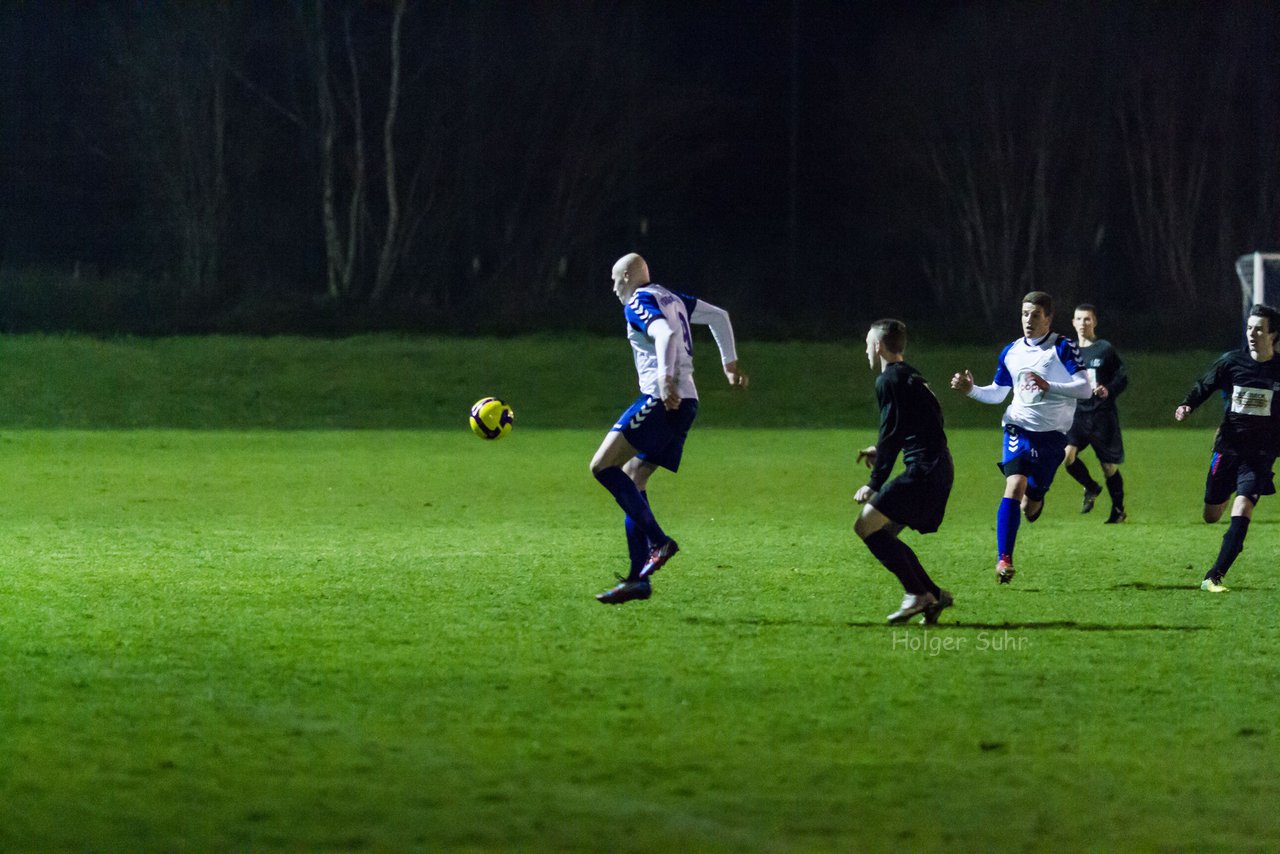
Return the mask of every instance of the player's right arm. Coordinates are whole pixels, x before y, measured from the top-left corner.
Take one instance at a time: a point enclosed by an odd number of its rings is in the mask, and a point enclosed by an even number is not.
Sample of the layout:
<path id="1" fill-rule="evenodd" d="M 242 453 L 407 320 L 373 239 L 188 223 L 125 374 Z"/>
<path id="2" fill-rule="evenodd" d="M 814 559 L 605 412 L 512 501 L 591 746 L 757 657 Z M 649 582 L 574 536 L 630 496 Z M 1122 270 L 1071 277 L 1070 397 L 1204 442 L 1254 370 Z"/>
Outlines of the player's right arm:
<path id="1" fill-rule="evenodd" d="M 1216 391 L 1224 388 L 1223 383 L 1224 370 L 1228 363 L 1229 354 L 1223 354 L 1197 382 L 1187 394 L 1175 410 L 1174 416 L 1177 421 L 1183 420 Z"/>
<path id="2" fill-rule="evenodd" d="M 1175 419 L 1180 421 L 1189 415 L 1215 392 L 1223 388 L 1222 379 L 1231 353 L 1223 353 L 1205 374 L 1199 378 L 1192 388 L 1183 399 L 1174 412 Z"/>
<path id="3" fill-rule="evenodd" d="M 1012 389 L 1013 382 L 1012 377 L 1005 364 L 1005 357 L 1012 345 L 1008 345 L 1001 353 L 998 359 L 996 371 L 992 383 L 985 386 L 976 386 L 972 373 L 967 369 L 954 375 L 951 381 L 952 388 L 979 402 L 990 404 L 1000 404 L 1005 400 Z"/>

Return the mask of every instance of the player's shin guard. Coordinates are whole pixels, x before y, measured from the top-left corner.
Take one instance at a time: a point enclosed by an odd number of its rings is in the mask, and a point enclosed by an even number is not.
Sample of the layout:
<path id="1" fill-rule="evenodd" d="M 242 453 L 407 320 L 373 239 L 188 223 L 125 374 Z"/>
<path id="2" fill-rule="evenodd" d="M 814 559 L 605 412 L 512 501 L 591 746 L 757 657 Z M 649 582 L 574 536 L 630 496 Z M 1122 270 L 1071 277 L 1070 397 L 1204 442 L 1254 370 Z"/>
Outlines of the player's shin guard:
<path id="1" fill-rule="evenodd" d="M 925 593 L 924 589 L 918 588 L 913 569 L 903 552 L 905 548 L 897 538 L 882 528 L 867 536 L 864 542 L 873 555 L 891 572 L 898 578 L 905 592 L 915 595 Z"/>
<path id="2" fill-rule="evenodd" d="M 629 569 L 628 580 L 637 580 L 641 569 L 648 559 L 650 548 L 648 539 L 640 527 L 631 516 L 627 515 L 625 519 L 625 526 L 629 560 Z M 641 497 L 647 502 L 647 493 L 641 491 Z"/>
<path id="3" fill-rule="evenodd" d="M 1232 516 L 1229 527 L 1223 536 L 1219 554 L 1215 562 L 1205 577 L 1219 580 L 1224 577 L 1237 556 L 1241 553 L 1250 522 L 1250 518 L 1245 516 Z"/>
<path id="4" fill-rule="evenodd" d="M 1001 501 L 997 515 L 997 558 L 1004 558 L 1012 560 L 1017 534 L 1021 519 L 1021 509 L 1019 501 L 1005 496 Z"/>
<path id="5" fill-rule="evenodd" d="M 1123 511 L 1124 507 L 1124 484 L 1123 477 L 1118 469 L 1111 476 L 1107 477 L 1105 482 L 1113 507 L 1119 510 Z"/>
<path id="6" fill-rule="evenodd" d="M 618 466 L 603 469 L 594 473 L 595 477 L 613 496 L 615 500 L 622 509 L 634 522 L 651 544 L 663 544 L 668 538 L 658 524 L 647 501 L 631 478 Z"/>
<path id="7" fill-rule="evenodd" d="M 1082 486 L 1091 492 L 1099 492 L 1100 488 L 1089 472 L 1087 467 L 1083 461 L 1077 457 L 1071 464 L 1064 466 L 1065 470 Z"/>

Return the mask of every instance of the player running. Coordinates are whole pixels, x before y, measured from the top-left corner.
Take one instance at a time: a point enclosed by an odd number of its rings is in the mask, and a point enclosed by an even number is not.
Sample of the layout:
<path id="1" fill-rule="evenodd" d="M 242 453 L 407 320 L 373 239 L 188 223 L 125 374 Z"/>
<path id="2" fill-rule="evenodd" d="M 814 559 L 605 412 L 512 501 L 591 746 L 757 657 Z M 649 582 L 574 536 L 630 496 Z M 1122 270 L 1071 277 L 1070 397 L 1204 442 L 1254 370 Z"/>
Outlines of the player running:
<path id="1" fill-rule="evenodd" d="M 997 561 L 995 570 L 998 583 L 1009 584 L 1015 573 L 1013 555 L 1022 511 L 1030 524 L 1040 517 L 1047 492 L 1064 457 L 1067 432 L 1072 424 L 1077 400 L 1091 396 L 1092 391 L 1073 342 L 1051 331 L 1053 302 L 1047 293 L 1036 291 L 1023 296 L 1021 310 L 1023 337 L 1006 346 L 999 357 L 993 383 L 977 387 L 969 370 L 954 374 L 950 387 L 986 404 L 1002 404 L 1012 389 L 1014 395 L 1002 418 L 1004 437 L 1002 462 L 998 465 L 1006 477 L 1006 486 L 997 514 Z"/>
<path id="2" fill-rule="evenodd" d="M 920 613 L 925 624 L 936 623 L 942 610 L 953 605 L 952 593 L 940 589 L 924 570 L 913 550 L 897 537 L 905 525 L 925 535 L 939 529 L 953 482 L 954 470 L 945 435 L 940 404 L 922 375 L 904 361 L 906 327 L 900 320 L 884 319 L 872 324 L 865 340 L 870 368 L 878 373 L 874 389 L 880 410 L 880 425 L 877 443 L 858 452 L 858 459 L 872 469 L 868 482 L 857 490 L 853 499 L 864 506 L 853 527 L 873 555 L 898 578 L 905 592 L 900 608 L 887 616 L 890 623 L 901 623 Z M 888 479 L 901 450 L 905 470 L 896 479 Z"/>
<path id="3" fill-rule="evenodd" d="M 1078 453 L 1092 446 L 1103 472 L 1112 508 L 1106 524 L 1123 523 L 1127 517 L 1124 506 L 1124 484 L 1118 465 L 1124 461 L 1124 451 L 1116 400 L 1128 385 L 1126 366 L 1110 342 L 1096 337 L 1097 311 L 1093 305 L 1085 303 L 1075 307 L 1072 324 L 1077 333 L 1077 346 L 1080 362 L 1085 367 L 1093 393 L 1091 397 L 1078 401 L 1073 424 L 1067 435 L 1068 443 L 1065 451 L 1064 468 L 1084 489 L 1081 513 L 1090 513 L 1103 488 L 1093 479 L 1083 460 L 1079 459 Z"/>
<path id="4" fill-rule="evenodd" d="M 1232 506 L 1230 524 L 1222 539 L 1219 555 L 1201 582 L 1201 589 L 1213 593 L 1227 592 L 1222 580 L 1237 556 L 1241 553 L 1254 509 L 1261 496 L 1274 494 L 1273 467 L 1280 444 L 1280 413 L 1277 409 L 1277 394 L 1280 390 L 1280 359 L 1276 353 L 1276 337 L 1280 330 L 1280 312 L 1269 305 L 1253 305 L 1246 326 L 1247 348 L 1224 353 L 1195 385 L 1174 412 L 1175 420 L 1182 421 L 1217 390 L 1223 393 L 1224 415 L 1215 436 L 1205 490 L 1203 519 L 1210 524 L 1220 519 L 1233 492 L 1236 497 Z"/>
<path id="5" fill-rule="evenodd" d="M 651 597 L 651 576 L 679 551 L 679 545 L 660 527 L 650 507 L 647 494 L 648 479 L 659 466 L 677 472 L 686 438 L 697 414 L 698 399 L 693 377 L 691 322 L 708 325 L 720 351 L 724 372 L 731 386 L 747 388 L 748 376 L 739 369 L 731 321 L 727 312 L 701 300 L 652 283 L 646 261 L 633 252 L 620 258 L 612 268 L 613 291 L 624 306 L 628 340 L 632 346 L 641 394 L 610 429 L 590 462 L 591 473 L 613 496 L 626 515 L 625 526 L 630 564 L 629 574 L 615 586 L 595 596 L 601 603 L 614 604 Z"/>

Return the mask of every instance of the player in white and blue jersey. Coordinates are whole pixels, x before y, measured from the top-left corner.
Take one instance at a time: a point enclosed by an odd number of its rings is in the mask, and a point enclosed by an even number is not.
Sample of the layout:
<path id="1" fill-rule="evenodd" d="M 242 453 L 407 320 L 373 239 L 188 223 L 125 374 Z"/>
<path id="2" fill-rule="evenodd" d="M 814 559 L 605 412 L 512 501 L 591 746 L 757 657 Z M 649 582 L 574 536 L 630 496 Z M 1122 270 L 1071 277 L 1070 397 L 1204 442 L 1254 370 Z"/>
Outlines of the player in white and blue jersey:
<path id="1" fill-rule="evenodd" d="M 619 259 L 612 268 L 613 291 L 622 303 L 641 394 L 610 429 L 590 463 L 593 476 L 611 493 L 626 515 L 625 526 L 630 564 L 629 572 L 616 586 L 597 595 L 597 600 L 610 605 L 651 596 L 651 576 L 676 554 L 680 546 L 659 525 L 648 502 L 647 480 L 659 466 L 677 472 L 686 438 L 698 411 L 698 397 L 693 375 L 691 323 L 708 324 L 720 351 L 724 373 L 731 386 L 746 388 L 749 379 L 739 368 L 729 313 L 695 297 L 652 284 L 646 261 L 634 252 Z"/>
<path id="2" fill-rule="evenodd" d="M 1044 498 L 1064 457 L 1068 432 L 1074 420 L 1076 401 L 1090 397 L 1093 392 L 1073 341 L 1052 331 L 1052 299 L 1046 292 L 1034 291 L 1023 297 L 1021 315 L 1024 336 L 1007 345 L 1000 355 L 992 384 L 977 387 L 968 369 L 954 375 L 950 386 L 974 399 L 987 404 L 1002 404 L 1012 390 L 1013 398 L 1002 418 L 1004 441 L 1000 468 L 1006 478 L 1006 487 L 997 515 L 997 552 L 996 575 L 999 583 L 1009 583 L 1015 574 L 1013 555 L 1022 512 L 1031 523 L 1042 513 Z"/>

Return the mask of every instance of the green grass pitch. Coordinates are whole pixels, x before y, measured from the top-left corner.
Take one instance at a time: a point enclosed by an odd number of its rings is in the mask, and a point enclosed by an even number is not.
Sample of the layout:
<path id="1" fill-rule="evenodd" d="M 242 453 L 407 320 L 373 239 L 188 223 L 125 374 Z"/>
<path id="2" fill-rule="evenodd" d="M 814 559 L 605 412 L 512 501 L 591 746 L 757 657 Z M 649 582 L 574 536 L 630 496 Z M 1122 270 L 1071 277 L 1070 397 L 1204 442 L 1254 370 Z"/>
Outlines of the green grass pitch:
<path id="1" fill-rule="evenodd" d="M 617 380 L 576 428 L 553 423 L 541 394 L 514 400 L 519 421 L 510 439 L 485 444 L 464 428 L 465 406 L 496 383 L 463 376 L 447 394 L 428 379 L 416 399 L 462 395 L 454 428 L 442 429 L 454 406 L 421 406 L 429 429 L 402 429 L 412 410 L 392 400 L 394 429 L 249 429 L 259 414 L 191 430 L 166 427 L 188 409 L 134 425 L 116 393 L 84 390 L 84 410 L 51 401 L 36 425 L 0 412 L 0 681 L 0 850 L 459 849 L 691 850 L 1272 849 L 1280 846 L 1275 688 L 1280 682 L 1276 506 L 1264 501 L 1222 596 L 1195 589 L 1225 529 L 1198 521 L 1212 417 L 1188 428 L 1127 430 L 1130 522 L 1105 527 L 1106 496 L 1090 516 L 1079 515 L 1079 488 L 1062 473 L 1041 520 L 1020 531 L 1017 580 L 1006 588 L 993 582 L 997 431 L 962 425 L 950 430 L 959 479 L 941 532 L 903 535 L 957 601 L 938 628 L 885 626 L 901 590 L 852 535 L 853 450 L 872 439 L 868 375 L 853 349 L 840 353 L 852 406 L 849 429 L 739 426 L 770 390 L 763 382 L 745 400 L 709 389 L 680 475 L 656 474 L 650 497 L 683 551 L 657 576 L 652 600 L 609 608 L 592 599 L 624 564 L 621 513 L 586 471 L 591 452 L 630 391 L 622 342 Z M 205 353 L 235 344 L 104 344 L 35 340 L 5 346 L 90 351 L 111 365 L 119 346 L 138 354 L 169 346 Z M 331 397 L 364 387 L 321 370 L 312 424 L 340 417 Z M 383 378 L 418 345 L 384 341 L 329 345 L 384 349 Z M 252 382 L 238 378 L 219 394 L 231 411 L 248 412 Z M 998 419 L 998 410 L 946 400 L 949 420 Z M 302 399 L 278 390 L 277 420 L 304 420 Z M 314 345 L 264 342 L 259 355 Z M 755 378 L 801 368 L 766 362 Z"/>

